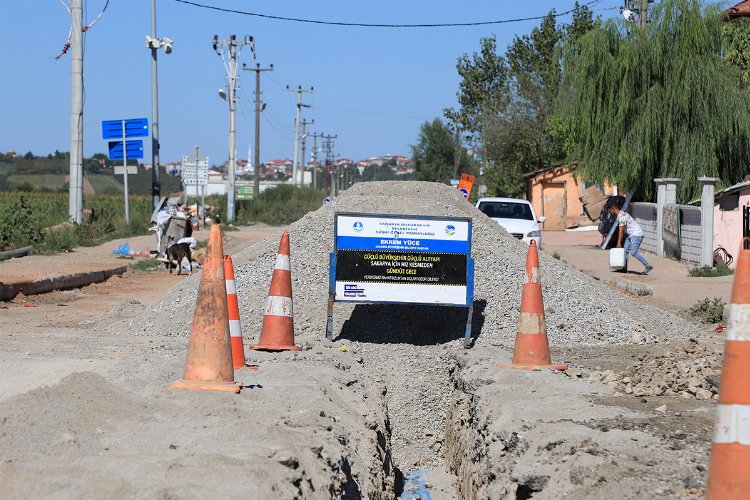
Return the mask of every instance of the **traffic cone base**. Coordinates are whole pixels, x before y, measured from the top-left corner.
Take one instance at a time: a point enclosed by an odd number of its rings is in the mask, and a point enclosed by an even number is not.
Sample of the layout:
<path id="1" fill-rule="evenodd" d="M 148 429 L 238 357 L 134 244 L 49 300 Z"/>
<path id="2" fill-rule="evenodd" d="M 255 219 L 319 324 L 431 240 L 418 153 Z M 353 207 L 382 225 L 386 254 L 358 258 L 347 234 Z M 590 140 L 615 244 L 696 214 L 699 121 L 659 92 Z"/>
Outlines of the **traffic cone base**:
<path id="1" fill-rule="evenodd" d="M 514 353 L 512 364 L 496 365 L 501 368 L 511 368 L 527 370 L 544 369 L 563 370 L 567 370 L 567 365 L 552 363 L 548 345 L 548 340 L 546 334 L 532 334 L 518 333 L 516 337 Z"/>
<path id="2" fill-rule="evenodd" d="M 283 351 L 287 350 L 298 351 L 302 349 L 298 346 L 294 345 L 294 340 L 293 333 L 291 336 L 287 333 L 293 331 L 293 318 L 289 316 L 266 315 L 263 320 L 262 333 L 261 338 L 259 343 L 251 346 L 252 350 L 279 351 Z"/>
<path id="3" fill-rule="evenodd" d="M 207 382 L 180 379 L 171 383 L 169 387 L 174 388 L 192 390 L 223 391 L 229 392 L 239 393 L 241 389 L 241 386 L 235 382 Z"/>

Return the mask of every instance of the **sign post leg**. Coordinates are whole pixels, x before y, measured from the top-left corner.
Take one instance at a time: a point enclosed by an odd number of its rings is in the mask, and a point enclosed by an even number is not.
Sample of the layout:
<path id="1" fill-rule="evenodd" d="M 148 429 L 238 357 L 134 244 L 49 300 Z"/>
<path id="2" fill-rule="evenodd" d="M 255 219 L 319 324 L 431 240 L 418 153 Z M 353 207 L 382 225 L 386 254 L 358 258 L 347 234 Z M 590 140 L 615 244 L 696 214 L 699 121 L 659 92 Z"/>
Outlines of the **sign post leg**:
<path id="1" fill-rule="evenodd" d="M 130 224 L 129 211 L 128 190 L 128 177 L 127 154 L 127 141 L 126 126 L 126 122 L 124 119 L 122 122 L 123 146 L 124 177 L 124 202 L 125 218 L 125 222 L 128 226 Z"/>
<path id="2" fill-rule="evenodd" d="M 464 343 L 464 348 L 469 349 L 472 343 L 472 325 L 473 311 L 473 307 L 469 307 L 468 310 L 467 320 L 465 332 Z"/>
<path id="3" fill-rule="evenodd" d="M 329 293 L 327 308 L 326 334 L 326 339 L 332 341 L 333 339 L 333 314 L 334 294 Z"/>

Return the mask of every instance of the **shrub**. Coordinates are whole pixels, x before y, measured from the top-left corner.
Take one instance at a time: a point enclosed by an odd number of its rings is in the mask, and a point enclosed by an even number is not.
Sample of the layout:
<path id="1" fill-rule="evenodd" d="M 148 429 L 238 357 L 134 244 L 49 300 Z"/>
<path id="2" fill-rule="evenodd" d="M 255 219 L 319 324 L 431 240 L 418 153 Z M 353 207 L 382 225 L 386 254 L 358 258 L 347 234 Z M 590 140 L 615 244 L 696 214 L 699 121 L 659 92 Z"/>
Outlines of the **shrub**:
<path id="1" fill-rule="evenodd" d="M 19 194 L 13 203 L 8 206 L 0 214 L 0 250 L 18 248 L 31 245 L 32 246 L 39 244 L 44 238 L 44 233 L 36 218 L 33 213 L 32 207 L 28 200 L 24 194 Z"/>
<path id="2" fill-rule="evenodd" d="M 723 264 L 719 264 L 714 267 L 706 266 L 697 267 L 699 266 L 694 267 L 689 270 L 689 277 L 716 277 L 732 275 L 735 272 L 727 266 Z"/>
<path id="3" fill-rule="evenodd" d="M 257 222 L 261 222 L 271 225 L 284 225 L 289 224 L 299 219 L 309 212 L 320 208 L 326 195 L 322 190 L 305 187 L 296 187 L 289 185 L 281 185 L 268 189 L 260 194 L 257 200 L 236 200 L 235 205 L 235 220 L 231 223 L 239 225 Z M 212 196 L 206 198 L 206 204 L 216 206 L 219 212 L 215 211 L 210 215 L 216 220 L 217 215 L 225 221 L 226 207 L 226 197 Z"/>
<path id="4" fill-rule="evenodd" d="M 706 298 L 696 303 L 689 311 L 692 316 L 700 318 L 704 323 L 717 323 L 721 321 L 723 316 L 723 312 L 726 302 L 722 299 L 717 297 L 712 299 Z"/>

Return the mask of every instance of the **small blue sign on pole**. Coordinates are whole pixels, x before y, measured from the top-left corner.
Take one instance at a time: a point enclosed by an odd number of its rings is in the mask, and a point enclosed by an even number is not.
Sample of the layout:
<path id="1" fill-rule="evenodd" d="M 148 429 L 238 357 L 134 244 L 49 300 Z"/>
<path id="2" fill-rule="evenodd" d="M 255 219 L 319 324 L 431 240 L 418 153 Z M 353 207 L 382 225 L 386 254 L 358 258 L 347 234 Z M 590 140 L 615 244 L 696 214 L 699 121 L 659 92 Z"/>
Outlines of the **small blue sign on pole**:
<path id="1" fill-rule="evenodd" d="M 143 150 L 143 140 L 127 140 L 127 159 L 133 159 L 142 158 L 144 157 Z M 123 141 L 108 141 L 109 157 L 110 160 L 124 160 L 123 147 Z"/>
<path id="2" fill-rule="evenodd" d="M 103 139 L 112 139 L 123 138 L 123 120 L 125 123 L 125 135 L 128 137 L 148 137 L 149 133 L 148 128 L 148 118 L 139 118 L 135 119 L 102 121 L 102 135 Z"/>

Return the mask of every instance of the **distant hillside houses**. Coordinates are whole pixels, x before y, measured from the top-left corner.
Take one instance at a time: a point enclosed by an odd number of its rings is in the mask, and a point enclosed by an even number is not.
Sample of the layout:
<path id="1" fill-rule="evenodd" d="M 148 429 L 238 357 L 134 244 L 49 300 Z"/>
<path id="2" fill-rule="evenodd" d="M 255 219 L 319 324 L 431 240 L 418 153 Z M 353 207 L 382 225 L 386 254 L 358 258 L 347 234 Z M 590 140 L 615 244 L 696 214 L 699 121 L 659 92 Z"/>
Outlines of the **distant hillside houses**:
<path id="1" fill-rule="evenodd" d="M 340 167 L 357 167 L 361 174 L 368 166 L 387 167 L 397 175 L 407 175 L 414 172 L 410 157 L 391 154 L 354 161 L 349 158 L 337 158 L 333 164 Z M 292 176 L 293 168 L 293 160 L 289 158 L 269 160 L 262 164 L 260 170 L 260 179 L 285 179 Z M 254 169 L 250 160 L 236 159 L 236 172 L 238 177 L 254 176 Z M 182 166 L 180 162 L 171 162 L 164 165 L 168 174 L 175 176 L 181 176 Z M 304 168 L 308 170 L 314 167 L 320 169 L 325 167 L 325 161 L 320 160 L 314 161 L 310 160 Z M 220 167 L 214 167 L 220 171 L 227 172 L 228 160 Z"/>

